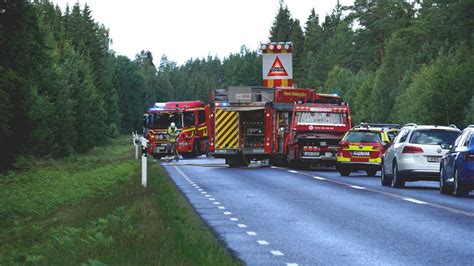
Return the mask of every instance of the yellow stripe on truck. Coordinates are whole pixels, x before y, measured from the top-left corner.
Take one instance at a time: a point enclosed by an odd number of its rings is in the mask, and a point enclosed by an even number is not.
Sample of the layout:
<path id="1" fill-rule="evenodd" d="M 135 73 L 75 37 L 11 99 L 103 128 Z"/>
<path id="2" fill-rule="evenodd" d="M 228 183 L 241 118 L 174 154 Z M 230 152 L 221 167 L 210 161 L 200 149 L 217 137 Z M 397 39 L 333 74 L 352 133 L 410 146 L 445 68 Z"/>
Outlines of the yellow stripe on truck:
<path id="1" fill-rule="evenodd" d="M 215 127 L 216 129 L 216 133 L 215 140 L 217 149 L 224 148 L 238 148 L 239 130 L 238 122 L 239 124 L 238 116 L 237 112 L 228 111 L 220 109 L 216 109 L 216 123 Z"/>

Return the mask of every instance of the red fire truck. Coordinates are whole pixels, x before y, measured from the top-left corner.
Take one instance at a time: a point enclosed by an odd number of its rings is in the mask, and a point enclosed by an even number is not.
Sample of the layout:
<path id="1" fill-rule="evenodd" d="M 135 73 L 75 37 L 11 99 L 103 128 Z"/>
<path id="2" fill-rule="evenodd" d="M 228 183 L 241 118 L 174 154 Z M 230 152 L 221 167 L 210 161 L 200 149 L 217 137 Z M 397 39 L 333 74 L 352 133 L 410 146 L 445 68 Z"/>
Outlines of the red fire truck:
<path id="1" fill-rule="evenodd" d="M 148 141 L 147 152 L 157 159 L 159 159 L 167 154 L 167 129 L 173 121 L 179 130 L 179 134 L 176 146 L 178 153 L 185 158 L 191 158 L 196 157 L 207 152 L 209 145 L 209 132 L 208 130 L 209 106 L 200 101 L 182 101 L 180 102 L 173 102 L 157 103 L 145 112 L 143 119 L 144 123 L 144 134 Z"/>
<path id="2" fill-rule="evenodd" d="M 343 102 L 341 97 L 332 95 L 322 94 L 316 94 L 311 103 L 299 104 L 294 105 L 292 124 L 291 129 L 286 146 L 288 150 L 287 153 L 287 159 L 291 168 L 307 168 L 311 166 L 335 166 L 336 164 L 338 145 L 343 136 L 351 127 L 351 119 L 349 105 Z"/>
<path id="3" fill-rule="evenodd" d="M 337 144 L 350 127 L 349 106 L 342 102 L 340 97 L 318 94 L 311 89 L 303 89 L 281 88 L 273 89 L 262 87 L 229 87 L 228 90 L 214 92 L 211 105 L 212 111 L 210 122 L 211 133 L 210 150 L 215 158 L 225 158 L 227 164 L 232 167 L 248 165 L 252 160 L 262 160 L 267 159 L 273 164 L 282 164 L 289 162 L 291 166 L 308 167 L 313 163 L 335 164 Z"/>

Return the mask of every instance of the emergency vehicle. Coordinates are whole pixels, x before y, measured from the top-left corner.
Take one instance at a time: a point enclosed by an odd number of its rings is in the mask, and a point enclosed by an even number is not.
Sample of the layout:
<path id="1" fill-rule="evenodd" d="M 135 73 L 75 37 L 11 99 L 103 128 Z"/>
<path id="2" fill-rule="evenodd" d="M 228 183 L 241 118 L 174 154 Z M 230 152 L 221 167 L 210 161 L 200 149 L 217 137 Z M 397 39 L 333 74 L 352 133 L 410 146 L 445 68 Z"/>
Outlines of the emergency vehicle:
<path id="1" fill-rule="evenodd" d="M 210 126 L 211 130 L 210 151 L 214 157 L 226 159 L 226 163 L 232 167 L 248 165 L 252 160 L 263 160 L 267 159 L 273 164 L 283 164 L 288 162 L 292 165 L 302 167 L 308 167 L 312 164 L 329 161 L 335 163 L 337 144 L 350 127 L 349 106 L 338 97 L 316 93 L 311 89 L 276 88 L 254 87 L 229 87 L 228 90 L 214 91 L 211 103 L 211 113 Z"/>
<path id="2" fill-rule="evenodd" d="M 312 166 L 336 166 L 338 145 L 342 138 L 351 127 L 351 122 L 350 109 L 348 104 L 342 101 L 342 97 L 336 95 L 322 94 L 315 93 L 314 98 L 311 102 L 302 104 L 295 104 L 293 114 L 291 130 L 288 138 L 287 149 L 288 147 L 287 158 L 290 167 L 295 168 L 308 168 Z"/>
<path id="3" fill-rule="evenodd" d="M 179 154 L 186 158 L 193 158 L 205 153 L 207 153 L 209 145 L 209 132 L 208 128 L 209 116 L 209 105 L 205 104 L 201 101 L 181 101 L 179 102 L 172 102 L 156 103 L 146 111 L 143 118 L 144 126 L 144 135 L 148 141 L 147 152 L 155 158 L 159 159 L 167 154 L 167 129 L 173 121 L 179 131 L 176 147 Z"/>
<path id="4" fill-rule="evenodd" d="M 337 165 L 336 167 L 342 176 L 349 176 L 351 172 L 360 171 L 365 171 L 368 176 L 375 176 L 376 172 L 381 169 L 382 156 L 399 131 L 401 125 L 395 124 L 373 124 L 363 123 L 349 130 L 339 144 L 339 147 L 337 155 Z"/>

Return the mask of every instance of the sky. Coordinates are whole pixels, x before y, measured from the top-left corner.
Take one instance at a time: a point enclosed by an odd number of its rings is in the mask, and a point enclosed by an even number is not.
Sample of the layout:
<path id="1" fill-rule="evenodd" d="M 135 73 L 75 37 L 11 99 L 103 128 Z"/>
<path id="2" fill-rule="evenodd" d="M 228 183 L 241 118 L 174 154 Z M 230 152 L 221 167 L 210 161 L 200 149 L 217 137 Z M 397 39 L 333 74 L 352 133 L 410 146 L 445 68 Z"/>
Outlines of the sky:
<path id="1" fill-rule="evenodd" d="M 102 23 L 109 29 L 112 42 L 111 48 L 118 54 L 127 56 L 132 59 L 142 50 L 151 50 L 156 65 L 163 54 L 170 60 L 182 64 L 187 60 L 193 58 L 202 58 L 210 55 L 222 58 L 232 53 L 238 53 L 242 45 L 255 51 L 261 42 L 268 42 L 269 31 L 277 13 L 279 5 L 279 0 L 242 0 L 238 1 L 218 0 L 77 0 L 52 0 L 53 4 L 57 4 L 64 10 L 67 4 L 71 6 L 78 2 L 83 6 L 86 2 L 92 11 L 92 15 L 95 21 Z M 303 28 L 312 8 L 317 12 L 322 22 L 326 15 L 331 13 L 336 4 L 337 0 L 285 0 L 287 5 L 294 19 L 299 19 Z M 342 5 L 351 5 L 354 0 L 339 0 Z"/>

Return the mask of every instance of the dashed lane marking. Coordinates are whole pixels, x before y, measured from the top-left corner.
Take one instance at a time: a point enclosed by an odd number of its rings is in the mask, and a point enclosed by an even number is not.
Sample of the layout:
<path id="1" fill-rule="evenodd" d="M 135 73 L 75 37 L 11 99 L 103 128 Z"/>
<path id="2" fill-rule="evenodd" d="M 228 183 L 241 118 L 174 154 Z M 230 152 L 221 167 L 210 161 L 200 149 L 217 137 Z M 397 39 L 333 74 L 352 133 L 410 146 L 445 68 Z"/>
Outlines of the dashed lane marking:
<path id="1" fill-rule="evenodd" d="M 247 228 L 247 225 L 243 224 L 238 224 L 236 225 L 240 228 Z"/>
<path id="2" fill-rule="evenodd" d="M 261 245 L 269 245 L 269 243 L 267 241 L 263 240 L 257 240 L 257 242 Z"/>
<path id="3" fill-rule="evenodd" d="M 323 181 L 327 179 L 322 177 L 317 176 L 313 176 L 314 179 L 321 180 Z"/>
<path id="4" fill-rule="evenodd" d="M 300 173 L 298 171 L 292 170 L 288 170 L 288 172 L 293 173 Z"/>
<path id="5" fill-rule="evenodd" d="M 211 197 L 211 195 L 203 195 L 206 197 Z"/>
<path id="6" fill-rule="evenodd" d="M 403 200 L 414 203 L 419 204 L 428 204 L 427 202 L 421 201 L 416 199 L 410 198 L 403 198 Z"/>
<path id="7" fill-rule="evenodd" d="M 354 185 L 350 185 L 351 188 L 362 190 L 365 190 L 366 188 L 359 186 Z"/>
<path id="8" fill-rule="evenodd" d="M 230 218 L 231 221 L 238 221 L 240 219 L 236 218 Z"/>
<path id="9" fill-rule="evenodd" d="M 288 263 L 285 265 L 290 266 L 300 266 L 296 263 Z"/>
<path id="10" fill-rule="evenodd" d="M 284 255 L 281 251 L 275 250 L 271 250 L 273 251 L 269 251 L 275 256 L 284 256 Z"/>
<path id="11" fill-rule="evenodd" d="M 222 203 L 215 201 L 217 202 L 213 202 L 214 205 L 220 205 Z"/>
<path id="12" fill-rule="evenodd" d="M 226 208 L 223 206 L 218 206 L 218 209 L 224 210 Z"/>
<path id="13" fill-rule="evenodd" d="M 247 231 L 246 233 L 250 236 L 255 236 L 258 234 L 256 232 L 252 231 Z"/>
<path id="14" fill-rule="evenodd" d="M 222 214 L 227 215 L 231 215 L 233 213 L 229 212 L 225 212 Z"/>

